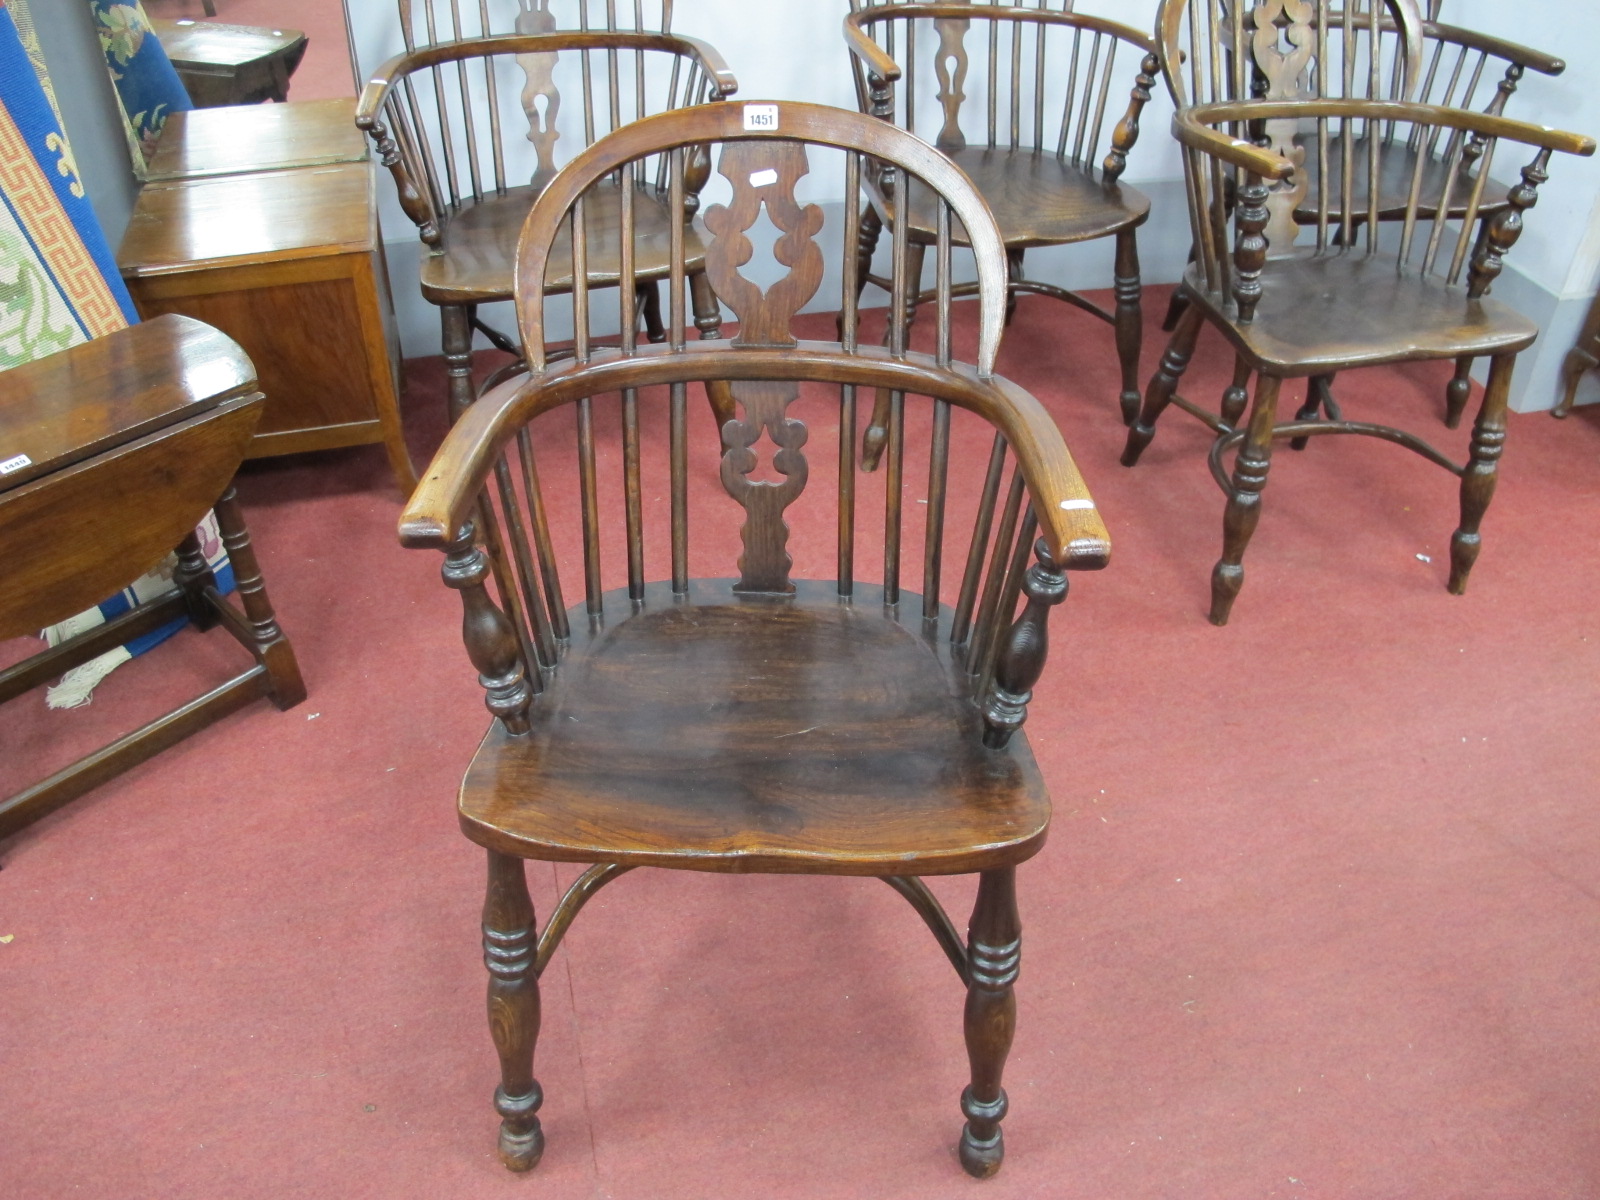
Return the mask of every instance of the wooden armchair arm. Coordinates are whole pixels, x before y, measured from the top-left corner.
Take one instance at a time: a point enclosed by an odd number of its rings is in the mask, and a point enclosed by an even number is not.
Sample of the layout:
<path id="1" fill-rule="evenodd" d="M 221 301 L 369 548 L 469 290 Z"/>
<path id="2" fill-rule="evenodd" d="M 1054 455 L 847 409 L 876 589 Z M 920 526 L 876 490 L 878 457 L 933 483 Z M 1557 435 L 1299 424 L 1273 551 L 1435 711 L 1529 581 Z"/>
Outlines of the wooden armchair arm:
<path id="1" fill-rule="evenodd" d="M 1003 434 L 1015 453 L 1029 487 L 1041 533 L 1055 562 L 1064 570 L 1102 569 L 1109 561 L 1110 539 L 1090 493 L 1052 418 L 1031 395 L 1000 377 L 981 378 L 975 368 L 958 364 L 943 370 L 928 355 L 910 354 L 896 359 L 883 347 L 865 347 L 847 357 L 832 343 L 802 342 L 794 349 L 731 348 L 726 341 L 709 341 L 678 351 L 664 344 L 640 346 L 632 357 L 611 350 L 598 353 L 582 368 L 568 359 L 536 377 L 516 377 L 489 391 L 460 416 L 429 465 L 400 518 L 398 539 L 409 548 L 447 549 L 471 514 L 499 453 L 522 425 L 544 412 L 590 395 L 660 384 L 724 379 L 805 380 L 835 376 L 844 361 L 855 385 L 937 396 L 978 414 Z"/>
<path id="2" fill-rule="evenodd" d="M 1282 180 L 1293 174 L 1294 165 L 1281 155 L 1215 129 L 1211 124 L 1255 119 L 1255 114 L 1248 110 L 1238 115 L 1231 111 L 1245 107 L 1237 104 L 1200 106 L 1178 109 L 1174 114 L 1171 129 L 1174 137 L 1181 144 L 1241 168 L 1263 179 Z M 1230 110 L 1226 116 L 1213 116 L 1213 110 L 1225 107 Z"/>
<path id="3" fill-rule="evenodd" d="M 1564 60 L 1537 50 L 1496 37 L 1465 28 L 1430 21 L 1424 24 L 1424 30 L 1430 36 L 1501 58 L 1512 64 L 1550 76 L 1562 75 L 1566 66 Z"/>

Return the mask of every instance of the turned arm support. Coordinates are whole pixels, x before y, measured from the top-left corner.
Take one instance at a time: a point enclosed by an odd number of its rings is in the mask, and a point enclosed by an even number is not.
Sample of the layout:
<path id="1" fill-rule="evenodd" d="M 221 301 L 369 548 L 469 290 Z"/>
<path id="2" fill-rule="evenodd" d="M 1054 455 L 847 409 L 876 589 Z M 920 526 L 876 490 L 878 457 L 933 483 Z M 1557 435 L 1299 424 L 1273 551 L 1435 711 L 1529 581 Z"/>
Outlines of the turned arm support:
<path id="1" fill-rule="evenodd" d="M 1147 52 L 1143 59 L 1131 93 L 1129 107 L 1113 131 L 1110 151 L 1102 164 L 1105 182 L 1116 182 L 1126 167 L 1127 155 L 1136 142 L 1140 131 L 1140 118 L 1145 105 L 1149 102 L 1160 64 L 1158 56 L 1153 52 Z"/>
<path id="2" fill-rule="evenodd" d="M 484 583 L 489 571 L 488 557 L 476 543 L 474 525 L 469 521 L 462 524 L 447 547 L 441 574 L 446 585 L 461 594 L 463 609 L 463 639 L 470 659 L 477 670 L 488 710 L 513 734 L 523 734 L 529 731 L 528 709 L 533 695 L 514 629 L 509 620 L 490 597 Z"/>
<path id="3" fill-rule="evenodd" d="M 1045 540 L 1041 538 L 1034 546 L 1036 561 L 1028 570 L 1022 582 L 1027 604 L 1005 635 L 996 659 L 993 679 L 983 703 L 984 745 L 992 749 L 1002 749 L 1025 721 L 1032 690 L 1042 675 L 1048 652 L 1048 620 L 1050 609 L 1064 601 L 1069 585 L 1064 569 L 1057 564 Z"/>
<path id="4" fill-rule="evenodd" d="M 1533 162 L 1521 169 L 1521 181 L 1508 192 L 1508 207 L 1497 213 L 1486 222 L 1471 261 L 1468 279 L 1468 296 L 1473 299 L 1482 298 L 1503 269 L 1503 258 L 1519 238 L 1523 227 L 1523 214 L 1537 203 L 1537 188 L 1548 179 L 1548 166 L 1551 150 L 1542 149 Z"/>

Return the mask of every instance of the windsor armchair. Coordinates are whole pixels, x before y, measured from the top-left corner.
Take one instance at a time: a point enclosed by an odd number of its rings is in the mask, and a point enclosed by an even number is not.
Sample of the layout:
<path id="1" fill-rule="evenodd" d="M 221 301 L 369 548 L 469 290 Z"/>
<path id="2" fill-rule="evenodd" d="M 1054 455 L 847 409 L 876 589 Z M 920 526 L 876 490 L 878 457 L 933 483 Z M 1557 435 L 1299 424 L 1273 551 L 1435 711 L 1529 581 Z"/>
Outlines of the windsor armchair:
<path id="1" fill-rule="evenodd" d="M 1364 99 L 1422 103 L 1502 115 L 1526 70 L 1557 76 L 1565 69 L 1562 60 L 1509 42 L 1436 22 L 1438 3 L 1430 4 L 1426 19 L 1413 0 L 1352 0 L 1340 8 L 1324 0 L 1283 0 L 1251 8 L 1247 22 L 1234 23 L 1232 0 L 1165 0 L 1158 15 L 1164 78 L 1177 106 L 1255 99 Z M 1372 212 L 1378 220 L 1403 220 L 1416 174 L 1419 217 L 1429 220 L 1442 202 L 1456 221 L 1465 217 L 1469 187 L 1450 189 L 1453 155 L 1462 154 L 1469 185 L 1481 145 L 1458 132 L 1438 129 L 1397 142 L 1393 123 L 1380 127 L 1381 155 L 1365 143 L 1366 129 L 1347 147 L 1341 132 L 1330 135 L 1323 153 L 1307 162 L 1295 144 L 1292 130 L 1280 122 L 1272 147 L 1297 161 L 1295 222 L 1314 226 L 1324 216 L 1344 231 L 1343 212 L 1351 211 L 1351 233 L 1358 233 Z M 1458 425 L 1470 394 L 1471 357 L 1462 357 L 1446 390 L 1445 421 L 1452 429 Z M 1505 210 L 1508 185 L 1494 185 L 1484 196 L 1476 217 L 1483 223 Z M 1301 415 L 1315 415 L 1333 380 L 1317 378 Z M 1171 331 L 1184 300 L 1176 291 L 1165 325 Z M 1381 163 L 1375 192 L 1371 169 Z M 1323 179 L 1331 196 L 1323 205 Z"/>
<path id="2" fill-rule="evenodd" d="M 531 1168 L 542 1154 L 541 1091 L 532 1073 L 541 973 L 577 911 L 599 887 L 639 865 L 705 871 L 879 876 L 907 898 L 938 940 L 967 991 L 964 1028 L 971 1069 L 959 1158 L 974 1176 L 998 1170 L 1019 946 L 1014 869 L 1043 845 L 1049 800 L 1020 727 L 1045 658 L 1047 612 L 1066 595 L 1068 570 L 1101 568 L 1110 553 L 1104 527 L 1054 424 L 1033 398 L 992 373 L 1006 301 L 1003 241 L 980 197 L 949 161 L 912 135 L 873 118 L 802 103 L 712 105 L 645 118 L 591 145 L 554 179 L 531 211 L 518 248 L 518 312 L 529 372 L 490 391 L 456 422 L 400 522 L 404 545 L 445 551 L 444 581 L 462 594 L 467 647 L 494 719 L 461 785 L 460 827 L 489 852 L 484 927 L 491 1027 L 500 1058 L 500 1156 L 513 1171 Z M 732 201 L 705 211 L 707 273 L 741 324 L 733 342 L 686 339 L 687 237 L 674 233 L 666 342 L 642 346 L 630 331 L 639 205 L 621 210 L 620 348 L 595 347 L 587 270 L 561 231 L 588 223 L 594 182 L 617 172 L 625 183 L 665 158 L 672 230 L 681 231 L 690 162 L 712 144 Z M 872 169 L 892 167 L 936 198 L 937 352 L 909 353 L 905 343 L 908 226 L 897 225 L 890 345 L 859 346 L 853 252 L 860 212 L 845 211 L 840 343 L 796 341 L 789 324 L 823 277 L 822 209 L 796 199 L 802 176 L 836 167 L 852 197 Z M 869 520 L 854 454 L 858 389 L 892 389 L 881 515 Z M 727 380 L 740 409 L 724 427 L 719 491 L 688 461 L 716 444 L 687 434 L 686 383 Z M 981 324 L 976 368 L 951 354 L 952 230 L 975 249 Z M 570 255 L 575 356 L 554 364 L 543 351 L 552 300 L 534 285 Z M 591 863 L 538 930 L 524 881 L 523 858 Z M 981 876 L 966 945 L 920 876 L 975 872 Z M 772 252 L 789 274 L 764 290 L 741 274 L 762 209 L 780 234 Z M 581 562 L 583 599 L 568 610 L 557 565 Z M 921 567 L 921 594 L 902 586 L 902 564 Z M 963 564 L 958 588 L 942 578 L 947 555 Z M 690 565 L 737 578 L 703 578 Z"/>
<path id="3" fill-rule="evenodd" d="M 1051 295 L 1112 324 L 1123 381 L 1119 401 L 1124 422 L 1132 421 L 1139 402 L 1139 358 L 1142 338 L 1141 291 L 1136 231 L 1149 215 L 1146 196 L 1120 181 L 1158 70 L 1157 43 L 1142 31 L 1099 18 L 1053 9 L 993 4 L 868 4 L 854 0 L 845 27 L 861 110 L 913 132 L 931 116 L 939 123 L 935 144 L 952 158 L 988 201 L 1000 226 L 1008 260 L 1008 319 L 1017 293 Z M 920 282 L 926 247 L 935 240 L 933 198 L 912 186 L 901 197 L 892 174 L 873 177 L 860 224 L 858 287 L 886 282 L 871 273 L 871 260 L 884 224 L 909 223 L 908 278 Z M 1024 256 L 1029 248 L 1078 243 L 1106 237 L 1116 238 L 1113 312 L 1066 288 L 1024 277 Z M 887 395 L 879 395 L 864 446 L 863 465 L 872 469 L 884 445 Z M 1129 50 L 1138 63 L 1125 107 L 1112 92 L 1121 51 Z M 928 99 L 918 88 L 918 70 L 932 74 L 934 111 L 923 111 Z M 912 310 L 933 297 L 918 284 L 906 297 Z M 965 105 L 981 85 L 984 107 Z M 957 285 L 955 295 L 972 295 L 972 285 Z"/>
<path id="4" fill-rule="evenodd" d="M 426 247 L 419 272 L 422 295 L 440 309 L 451 413 L 455 416 L 475 398 L 470 358 L 475 332 L 519 358 L 524 348 L 479 318 L 481 304 L 511 299 L 515 240 L 526 212 L 558 168 L 557 144 L 587 146 L 599 135 L 653 112 L 725 98 L 738 85 L 714 49 L 699 40 L 662 33 L 610 29 L 559 31 L 547 5 L 523 6 L 515 34 L 422 44 L 384 64 L 369 80 L 358 102 L 356 124 L 368 133 Z M 637 225 L 652 235 L 640 243 L 633 276 L 639 295 L 637 309 L 652 339 L 662 336 L 657 293 L 670 237 L 662 186 L 640 179 L 631 198 Z M 587 259 L 590 286 L 615 286 L 619 273 L 617 233 L 624 198 L 615 182 L 598 184 L 591 215 Z M 692 161 L 684 217 L 694 312 L 701 337 L 714 337 L 720 327 L 720 308 L 703 272 L 700 228 L 693 216 L 706 167 Z M 544 284 L 556 292 L 571 290 L 572 279 L 558 265 Z M 712 404 L 726 415 L 726 398 L 713 388 Z"/>
<path id="5" fill-rule="evenodd" d="M 1546 179 L 1552 152 L 1592 155 L 1596 143 L 1586 137 L 1458 109 L 1382 101 L 1322 100 L 1202 105 L 1177 113 L 1173 129 L 1183 146 L 1197 256 L 1183 280 L 1192 304 L 1181 316 L 1128 437 L 1122 461 L 1132 467 L 1153 435 L 1155 420 L 1174 402 L 1217 431 L 1209 461 L 1226 498 L 1223 553 L 1213 572 L 1210 620 L 1225 625 L 1243 580 L 1242 557 L 1259 518 L 1274 438 L 1338 433 L 1376 436 L 1406 447 L 1460 476 L 1460 523 L 1452 538 L 1449 590 L 1461 594 L 1480 548 L 1480 524 L 1494 491 L 1504 439 L 1507 398 L 1516 354 L 1534 341 L 1538 327 L 1486 295 Z M 1320 412 L 1302 410 L 1293 422 L 1277 423 L 1276 404 L 1284 378 L 1330 379 L 1341 369 L 1427 359 L 1456 359 L 1490 356 L 1490 373 L 1465 464 L 1456 462 L 1409 431 L 1345 418 L 1324 388 Z M 1368 207 L 1363 238 L 1354 237 L 1355 211 L 1347 206 L 1336 223 L 1325 191 L 1315 228 L 1315 245 L 1294 246 L 1295 175 L 1301 154 L 1324 161 L 1336 131 L 1347 140 L 1363 137 L 1381 175 L 1383 153 L 1411 139 L 1453 133 L 1482 146 L 1475 169 L 1454 153 L 1443 196 L 1459 191 L 1468 197 L 1463 218 L 1454 223 L 1444 202 L 1423 217 L 1420 184 L 1425 157 L 1414 157 L 1408 204 L 1397 229 Z M 1205 411 L 1175 394 L 1203 321 L 1216 325 L 1236 348 L 1239 366 L 1218 414 Z M 1535 154 L 1480 238 L 1475 227 L 1499 144 L 1530 148 Z M 1274 143 L 1280 128 L 1303 130 L 1293 160 L 1244 138 L 1258 121 Z M 1241 427 L 1250 375 L 1259 376 L 1247 424 Z M 1395 143 L 1366 132 L 1391 123 L 1402 131 Z M 1230 238 L 1226 195 L 1231 177 L 1237 195 Z M 1238 448 L 1230 478 L 1223 456 Z"/>

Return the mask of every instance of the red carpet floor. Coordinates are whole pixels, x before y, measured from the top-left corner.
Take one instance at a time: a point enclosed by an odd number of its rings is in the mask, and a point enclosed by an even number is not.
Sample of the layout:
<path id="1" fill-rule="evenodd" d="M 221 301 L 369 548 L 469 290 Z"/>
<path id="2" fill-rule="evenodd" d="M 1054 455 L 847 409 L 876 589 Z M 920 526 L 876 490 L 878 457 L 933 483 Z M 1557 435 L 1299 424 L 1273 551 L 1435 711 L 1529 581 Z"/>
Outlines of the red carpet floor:
<path id="1" fill-rule="evenodd" d="M 1600 695 L 1600 411 L 1513 417 L 1500 490 L 1469 595 L 1444 592 L 1455 481 L 1395 446 L 1335 438 L 1278 456 L 1233 624 L 1219 631 L 1203 619 L 1222 512 L 1197 423 L 1172 411 L 1138 469 L 1120 468 L 1113 351 L 1105 328 L 1043 300 L 1024 300 L 1001 355 L 1001 370 L 1038 394 L 1060 422 L 1113 530 L 1114 565 L 1075 580 L 1028 729 L 1058 804 L 1051 843 L 1021 874 L 1025 947 L 1004 1171 L 986 1185 L 966 1179 L 953 1157 L 964 1074 L 958 985 L 914 915 L 881 883 L 633 873 L 590 905 L 547 971 L 540 1059 L 548 1150 L 534 1177 L 510 1177 L 494 1159 L 494 1055 L 483 1023 L 477 940 L 481 855 L 456 831 L 452 793 L 485 720 L 436 555 L 401 551 L 392 534 L 400 501 L 376 447 L 251 465 L 241 486 L 272 592 L 311 689 L 300 709 L 250 708 L 0 845 L 0 1194 L 21 1197 L 1151 1197 L 1590 1197 L 1600 1194 L 1600 741 L 1592 733 Z M 113 675 L 87 710 L 48 714 L 37 697 L 10 706 L 1 735 L 6 788 L 237 659 L 236 648 L 189 633 Z M 1342 377 L 1339 393 L 1351 415 L 1398 410 L 1455 450 L 1466 438 L 1438 427 L 1446 366 Z M 414 362 L 407 412 L 419 456 L 440 436 L 441 372 Z M 1229 366 L 1209 337 L 1184 390 L 1214 397 Z M 530 877 L 544 913 L 574 869 L 536 866 Z M 1152 288 L 1147 369 L 1159 354 L 1165 291 Z M 962 920 L 970 884 L 937 885 Z"/>

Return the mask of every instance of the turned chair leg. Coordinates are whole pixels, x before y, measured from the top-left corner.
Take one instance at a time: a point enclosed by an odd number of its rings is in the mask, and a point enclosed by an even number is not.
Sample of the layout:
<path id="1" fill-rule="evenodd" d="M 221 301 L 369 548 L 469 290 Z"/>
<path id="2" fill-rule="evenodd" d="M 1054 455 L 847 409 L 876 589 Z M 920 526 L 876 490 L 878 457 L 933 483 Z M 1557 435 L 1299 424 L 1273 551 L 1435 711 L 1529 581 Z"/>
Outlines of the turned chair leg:
<path id="1" fill-rule="evenodd" d="M 205 590 L 216 585 L 215 576 L 206 558 L 197 533 L 191 529 L 177 548 L 177 565 L 173 576 L 183 594 L 190 621 L 198 630 L 210 630 L 220 619 Z"/>
<path id="2" fill-rule="evenodd" d="M 1131 426 L 1137 417 L 1140 404 L 1140 395 L 1138 378 L 1142 339 L 1141 279 L 1135 228 L 1129 228 L 1118 232 L 1114 272 L 1115 320 L 1116 342 L 1122 374 L 1122 389 L 1119 399 L 1124 426 Z"/>
<path id="3" fill-rule="evenodd" d="M 647 340 L 651 343 L 658 344 L 666 341 L 667 335 L 662 318 L 660 282 L 638 284 L 636 291 L 639 311 L 641 312 Z"/>
<path id="4" fill-rule="evenodd" d="M 689 276 L 690 294 L 695 323 L 701 340 L 711 340 L 720 336 L 722 315 L 720 303 L 704 271 L 697 271 Z M 735 403 L 730 385 L 725 381 L 710 381 L 705 384 L 708 403 L 716 420 L 719 431 L 736 416 Z"/>
<path id="5" fill-rule="evenodd" d="M 1259 378 L 1247 433 L 1238 450 L 1224 516 L 1224 543 L 1222 556 L 1213 569 L 1210 621 L 1217 626 L 1226 625 L 1235 599 L 1243 583 L 1242 558 L 1259 520 L 1262 490 L 1267 482 L 1277 399 L 1281 383 L 1279 377 L 1263 374 Z"/>
<path id="6" fill-rule="evenodd" d="M 544 1137 L 537 1113 L 544 1096 L 531 1068 L 541 1020 L 538 979 L 534 969 L 537 939 L 534 912 L 527 888 L 523 860 L 490 850 L 488 854 L 488 881 L 482 924 L 485 961 L 490 976 L 487 999 L 489 1026 L 501 1063 L 501 1083 L 494 1093 L 494 1105 L 502 1119 L 498 1149 L 503 1164 L 512 1171 L 528 1171 L 537 1164 L 544 1150 Z"/>
<path id="7" fill-rule="evenodd" d="M 1470 355 L 1456 358 L 1454 374 L 1446 389 L 1447 407 L 1445 421 L 1447 428 L 1454 429 L 1458 428 L 1469 399 L 1471 386 L 1470 373 L 1473 360 Z"/>
<path id="8" fill-rule="evenodd" d="M 887 443 L 892 396 L 888 389 L 879 389 L 875 392 L 873 408 L 863 440 L 860 463 L 862 471 L 871 472 L 878 466 Z M 907 246 L 905 300 L 905 337 L 907 346 L 918 303 L 918 299 L 927 245 L 910 241 Z M 886 344 L 891 335 L 892 325 L 885 333 Z M 1020 271 L 1020 254 L 1017 265 Z"/>
<path id="9" fill-rule="evenodd" d="M 1203 317 L 1199 309 L 1192 304 L 1185 308 L 1172 335 L 1157 372 L 1152 378 L 1146 391 L 1141 411 L 1129 430 L 1121 460 L 1124 466 L 1133 467 L 1153 437 L 1155 423 L 1169 403 L 1192 355 Z"/>
<path id="10" fill-rule="evenodd" d="M 964 1033 L 970 1065 L 970 1084 L 961 1095 L 961 1107 L 966 1119 L 958 1151 L 963 1168 L 971 1175 L 982 1179 L 998 1172 L 1005 1152 L 1000 1124 L 1009 1104 L 1000 1080 L 1014 1035 L 1016 1010 L 1013 988 L 1020 966 L 1020 927 L 1015 894 L 1015 867 L 982 872 L 968 933 L 969 984 L 964 1013 Z"/>
<path id="11" fill-rule="evenodd" d="M 1579 385 L 1584 374 L 1600 364 L 1592 354 L 1580 346 L 1569 351 L 1564 359 L 1560 374 L 1561 384 L 1561 399 L 1551 413 L 1554 418 L 1563 419 L 1573 410 Z"/>
<path id="12" fill-rule="evenodd" d="M 253 651 L 266 670 L 273 702 L 281 711 L 295 706 L 305 699 L 306 690 L 293 649 L 280 627 L 262 578 L 258 561 L 234 489 L 231 484 L 214 506 L 222 543 L 232 566 L 236 592 L 245 611 Z"/>
<path id="13" fill-rule="evenodd" d="M 1306 399 L 1295 415 L 1296 421 L 1314 421 L 1320 414 L 1330 411 L 1329 404 L 1332 400 L 1331 387 L 1334 374 L 1313 376 L 1308 383 Z M 1309 437 L 1301 436 L 1290 439 L 1291 449 L 1298 451 L 1305 449 L 1309 441 Z"/>
<path id="14" fill-rule="evenodd" d="M 442 331 L 442 346 L 447 375 L 448 414 L 450 422 L 454 423 L 476 398 L 472 378 L 472 307 L 465 305 L 445 305 L 440 307 Z"/>
<path id="15" fill-rule="evenodd" d="M 1015 315 L 1018 293 L 1015 286 L 1024 279 L 1024 268 L 1025 248 L 1008 248 L 1006 252 L 1008 285 L 1004 318 L 1004 326 L 1009 327 Z"/>
<path id="16" fill-rule="evenodd" d="M 1515 358 L 1514 354 L 1493 356 L 1483 401 L 1474 428 L 1469 459 L 1462 475 L 1460 490 L 1461 523 L 1452 538 L 1449 592 L 1462 595 L 1481 546 L 1480 524 L 1494 493 L 1505 438 L 1507 405 Z"/>
<path id="17" fill-rule="evenodd" d="M 1236 356 L 1234 373 L 1229 387 L 1225 390 L 1221 400 L 1220 414 L 1222 424 L 1229 432 L 1237 428 L 1247 406 L 1249 397 L 1248 384 L 1253 371 L 1248 361 L 1242 356 Z"/>

